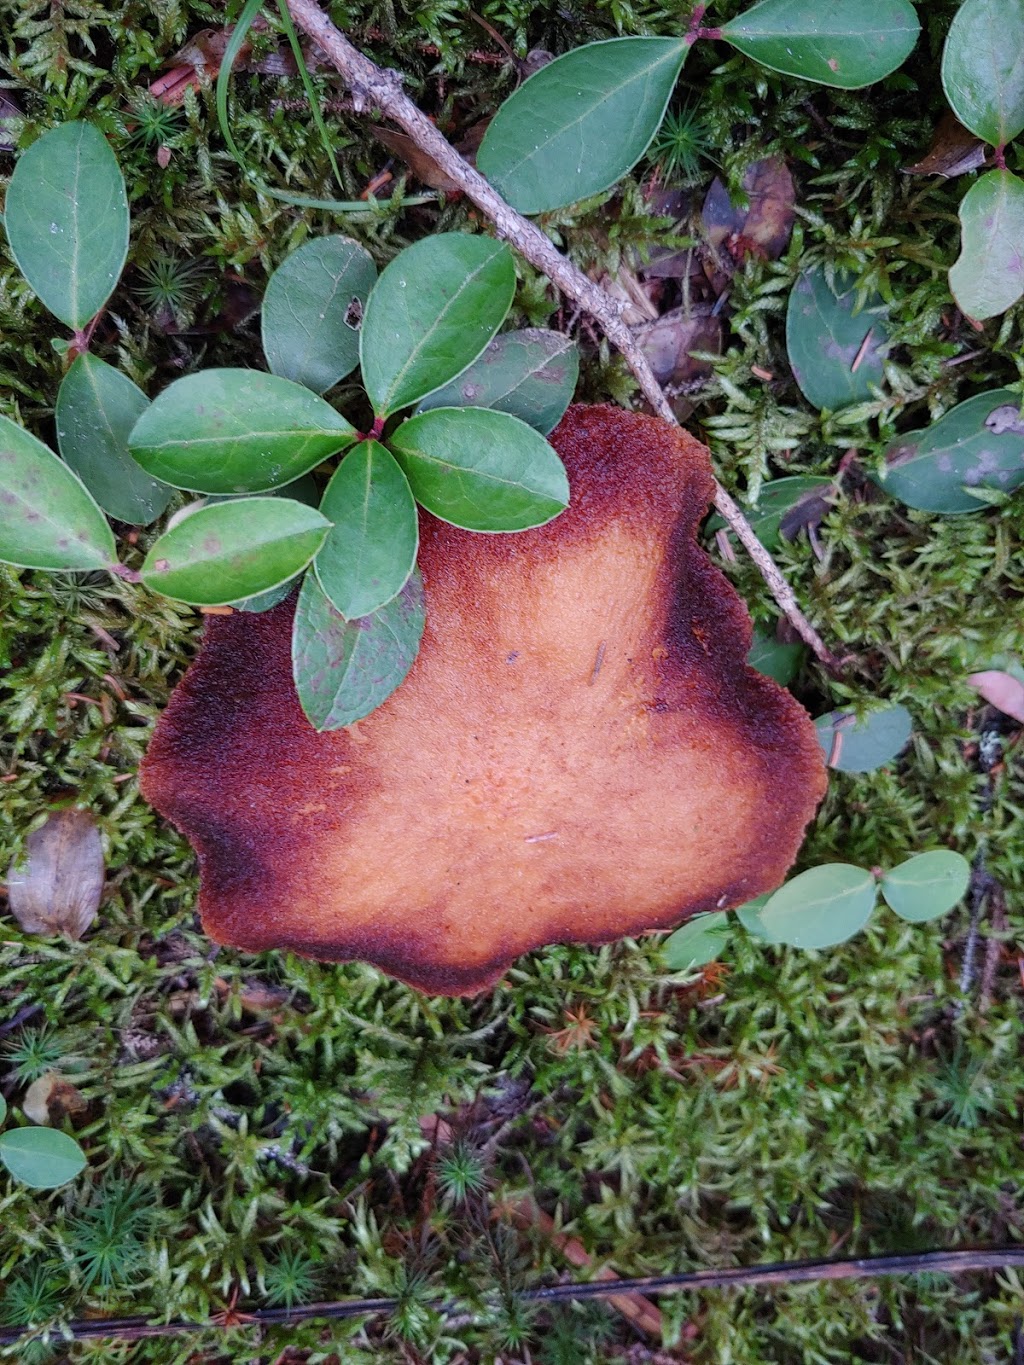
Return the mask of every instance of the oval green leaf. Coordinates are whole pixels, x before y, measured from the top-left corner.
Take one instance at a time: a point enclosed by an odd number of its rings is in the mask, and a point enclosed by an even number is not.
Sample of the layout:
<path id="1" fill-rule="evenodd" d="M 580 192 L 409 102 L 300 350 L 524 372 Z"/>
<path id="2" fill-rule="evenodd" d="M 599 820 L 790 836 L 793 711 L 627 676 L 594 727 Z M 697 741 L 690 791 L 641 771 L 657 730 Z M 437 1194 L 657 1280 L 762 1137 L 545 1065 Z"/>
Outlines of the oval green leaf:
<path id="1" fill-rule="evenodd" d="M 321 586 L 336 609 L 349 619 L 369 616 L 397 595 L 413 572 L 419 540 L 416 506 L 408 481 L 392 454 L 376 441 L 367 440 L 359 443 L 345 458 L 329 483 L 319 508 L 333 526 L 315 560 L 315 571 Z"/>
<path id="2" fill-rule="evenodd" d="M 7 1104 L 4 1096 L 0 1093 L 0 1125 L 2 1125 L 6 1118 L 7 1112 Z"/>
<path id="3" fill-rule="evenodd" d="M 506 332 L 496 336 L 486 349 L 457 379 L 426 396 L 419 406 L 419 412 L 441 407 L 473 406 L 502 411 L 517 417 L 545 435 L 557 425 L 573 396 L 579 374 L 579 355 L 577 346 L 570 338 L 558 332 L 537 328 Z"/>
<path id="4" fill-rule="evenodd" d="M 390 444 L 408 479 L 417 500 L 434 515 L 457 526 L 474 531 L 518 531 L 549 522 L 569 504 L 569 486 L 565 469 L 555 451 L 537 431 L 509 414 L 484 409 L 450 408 L 433 410 L 405 421 L 394 433 Z"/>
<path id="5" fill-rule="evenodd" d="M 292 654 L 294 681 L 302 709 L 317 731 L 333 730 L 349 725 L 371 713 L 394 692 L 407 675 L 417 656 L 425 622 L 425 604 L 422 579 L 416 570 L 397 597 L 369 617 L 348 621 L 333 607 L 313 574 L 307 574 L 300 592 L 293 625 Z"/>
<path id="6" fill-rule="evenodd" d="M 824 85 L 846 89 L 857 89 L 882 79 L 902 65 L 916 44 L 920 25 L 910 0 L 773 0 L 763 0 L 722 27 L 720 36 L 748 56 L 771 69 Z"/>
<path id="7" fill-rule="evenodd" d="M 86 1166 L 86 1157 L 78 1143 L 62 1131 L 44 1127 L 24 1127 L 0 1134 L 0 1160 L 14 1178 L 33 1189 L 50 1189 L 59 1187 L 74 1179 Z"/>
<path id="8" fill-rule="evenodd" d="M 766 676 L 771 677 L 782 686 L 787 686 L 797 674 L 802 663 L 806 651 L 804 646 L 799 643 L 784 643 L 755 630 L 751 649 L 746 660 L 749 666 Z"/>
<path id="9" fill-rule="evenodd" d="M 989 489 L 1009 492 L 1024 483 L 1024 419 L 1020 414 L 1020 396 L 1007 388 L 976 395 L 955 407 L 931 426 L 898 438 L 886 452 L 886 464 L 878 476 L 880 486 L 910 507 L 929 512 L 957 514 L 981 510 L 986 504 L 971 491 Z"/>
<path id="10" fill-rule="evenodd" d="M 660 125 L 689 48 L 683 39 L 628 37 L 589 44 L 562 55 L 529 78 L 500 108 L 488 127 L 477 156 L 477 167 L 520 213 L 533 214 L 556 209 L 610 188 L 639 161 Z"/>
<path id="11" fill-rule="evenodd" d="M 875 711 L 859 720 L 851 710 L 835 710 L 817 719 L 814 724 L 829 766 L 840 771 L 862 773 L 872 771 L 891 761 L 904 749 L 912 734 L 912 717 L 902 705 L 897 704 Z"/>
<path id="12" fill-rule="evenodd" d="M 290 593 L 296 585 L 296 579 L 292 578 L 265 592 L 246 598 L 240 599 L 230 604 L 237 610 L 250 613 L 257 614 L 270 610 L 281 603 Z"/>
<path id="13" fill-rule="evenodd" d="M 833 863 L 820 866 L 798 875 L 772 895 L 758 913 L 759 922 L 773 941 L 800 948 L 823 948 L 844 942 L 864 928 L 876 904 L 877 888 L 874 877 L 868 870 L 848 864 Z"/>
<path id="14" fill-rule="evenodd" d="M 780 942 L 764 926 L 760 917 L 760 912 L 770 899 L 770 894 L 763 894 L 737 908 L 735 912 L 737 918 L 747 932 L 754 938 L 760 941 L 771 944 Z"/>
<path id="15" fill-rule="evenodd" d="M 292 578 L 310 563 L 322 544 L 331 524 L 316 510 L 284 497 L 257 497 L 229 501 L 202 507 L 175 524 L 154 542 L 141 568 L 142 580 L 152 591 L 196 605 L 223 605 L 266 592 Z"/>
<path id="16" fill-rule="evenodd" d="M 988 143 L 1000 148 L 1024 130 L 1024 62 L 1020 59 L 1024 46 L 1024 9 L 1018 0 L 963 0 L 952 20 L 943 50 L 941 72 L 944 91 L 953 111 L 964 126 Z"/>
<path id="17" fill-rule="evenodd" d="M 147 396 L 125 375 L 88 352 L 76 358 L 59 387 L 55 413 L 58 445 L 65 463 L 76 472 L 97 502 L 111 516 L 133 525 L 146 526 L 165 512 L 175 490 L 150 476 L 131 456 L 127 441 L 135 423 L 148 406 Z"/>
<path id="18" fill-rule="evenodd" d="M 98 570 L 110 567 L 117 559 L 116 545 L 109 523 L 79 478 L 49 448 L 9 418 L 0 416 L 0 561 L 21 567 L 54 570 Z"/>
<path id="19" fill-rule="evenodd" d="M 959 902 L 967 891 L 971 874 L 970 864 L 962 855 L 950 850 L 935 850 L 913 856 L 881 878 L 882 895 L 889 907 L 903 919 L 913 923 L 925 922 L 945 914 Z"/>
<path id="20" fill-rule="evenodd" d="M 1024 183 L 1009 171 L 996 169 L 988 172 L 975 182 L 964 197 L 958 210 L 961 223 L 961 253 L 949 272 L 949 285 L 958 305 L 969 318 L 980 321 L 1003 313 L 1024 294 Z"/>
<path id="21" fill-rule="evenodd" d="M 352 442 L 358 433 L 329 404 L 305 387 L 280 377 L 245 368 L 210 369 L 175 381 L 156 398 L 134 426 L 129 442 L 132 455 L 151 475 L 176 487 L 212 494 L 262 492 L 288 484 Z"/>
<path id="22" fill-rule="evenodd" d="M 359 358 L 359 320 L 378 275 L 372 257 L 358 243 L 339 235 L 310 240 L 294 251 L 270 277 L 263 301 L 261 321 L 263 347 L 271 372 L 323 394 L 355 369 Z"/>
<path id="23" fill-rule="evenodd" d="M 103 135 L 90 123 L 75 121 L 46 132 L 21 155 L 11 178 L 5 205 L 5 225 L 12 256 L 35 294 L 56 317 L 76 331 L 81 330 L 106 303 L 118 282 L 128 253 L 129 211 L 124 180 L 114 154 Z"/>
<path id="24" fill-rule="evenodd" d="M 837 291 L 830 286 L 820 266 L 801 273 L 789 295 L 786 323 L 786 344 L 790 365 L 802 394 L 815 408 L 833 411 L 870 398 L 883 379 L 883 358 L 887 349 L 886 311 L 879 295 L 874 295 L 856 312 L 856 292 L 849 277 L 836 276 Z"/>
<path id="25" fill-rule="evenodd" d="M 363 380 L 377 416 L 386 416 L 419 401 L 428 393 L 455 378 L 485 349 L 506 317 L 515 291 L 515 269 L 510 251 L 503 243 L 458 232 L 431 236 L 402 251 L 383 272 L 370 295 L 360 331 L 360 352 Z"/>
<path id="26" fill-rule="evenodd" d="M 698 913 L 667 939 L 662 950 L 666 966 L 671 970 L 686 970 L 704 966 L 719 959 L 730 937 L 731 927 L 728 916 L 723 912 Z"/>

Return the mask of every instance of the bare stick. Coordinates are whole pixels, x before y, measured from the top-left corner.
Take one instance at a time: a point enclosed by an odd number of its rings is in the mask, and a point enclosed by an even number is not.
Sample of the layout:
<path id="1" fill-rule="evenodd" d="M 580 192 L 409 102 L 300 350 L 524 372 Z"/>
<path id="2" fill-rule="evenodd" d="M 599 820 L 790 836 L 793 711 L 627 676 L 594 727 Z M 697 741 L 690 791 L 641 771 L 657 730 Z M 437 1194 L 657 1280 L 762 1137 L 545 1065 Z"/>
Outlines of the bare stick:
<path id="1" fill-rule="evenodd" d="M 536 225 L 515 211 L 475 169 L 471 167 L 403 91 L 398 73 L 381 69 L 351 44 L 313 0 L 287 0 L 295 22 L 325 52 L 351 90 L 357 111 L 374 106 L 399 126 L 428 154 L 494 224 L 496 231 L 554 283 L 560 291 L 587 311 L 600 325 L 610 341 L 621 351 L 652 408 L 666 421 L 678 425 L 677 419 L 647 360 L 621 316 L 620 306 L 561 254 Z M 715 506 L 754 561 L 782 612 L 822 663 L 834 669 L 838 663 L 801 610 L 792 589 L 731 496 L 716 480 Z"/>
<path id="2" fill-rule="evenodd" d="M 829 1258 L 702 1270 L 638 1278 L 563 1283 L 512 1292 L 515 1299 L 528 1302 L 554 1303 L 671 1292 L 690 1292 L 729 1287 L 738 1288 L 928 1273 L 962 1274 L 971 1271 L 1024 1267 L 1024 1247 L 1016 1245 L 973 1248 L 957 1248 L 840 1260 Z M 318 1320 L 340 1320 L 358 1316 L 374 1317 L 393 1313 L 401 1301 L 391 1298 L 333 1301 L 234 1313 L 224 1311 L 205 1321 L 181 1320 L 151 1322 L 140 1316 L 111 1319 L 87 1319 L 67 1321 L 59 1330 L 62 1337 L 72 1339 L 107 1338 L 129 1340 L 190 1334 L 217 1329 L 224 1332 Z M 0 1328 L 0 1346 L 12 1344 L 31 1329 L 26 1325 Z M 454 1305 L 447 1301 L 433 1300 L 436 1310 L 449 1316 Z M 49 1333 L 55 1338 L 59 1329 L 52 1328 Z"/>

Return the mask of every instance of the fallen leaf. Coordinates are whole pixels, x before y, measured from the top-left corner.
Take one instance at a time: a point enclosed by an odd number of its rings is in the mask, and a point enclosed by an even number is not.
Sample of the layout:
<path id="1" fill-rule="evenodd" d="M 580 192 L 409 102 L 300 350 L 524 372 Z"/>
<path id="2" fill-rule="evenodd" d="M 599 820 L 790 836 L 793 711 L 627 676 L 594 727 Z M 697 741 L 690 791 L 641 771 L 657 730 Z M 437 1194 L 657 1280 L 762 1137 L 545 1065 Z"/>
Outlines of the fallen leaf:
<path id="1" fill-rule="evenodd" d="M 709 362 L 695 359 L 690 353 L 696 350 L 720 355 L 723 340 L 721 319 L 712 315 L 710 305 L 698 305 L 688 310 L 681 308 L 668 312 L 654 322 L 635 329 L 635 338 L 662 386 L 678 386 L 710 374 L 712 368 Z"/>
<path id="2" fill-rule="evenodd" d="M 1024 683 L 1009 673 L 997 670 L 986 670 L 969 675 L 967 680 L 971 686 L 975 688 L 986 702 L 1010 717 L 1024 723 Z"/>
<path id="3" fill-rule="evenodd" d="M 958 121 L 951 111 L 946 111 L 937 125 L 928 152 L 919 162 L 902 168 L 905 174 L 938 175 L 947 178 L 952 178 L 980 168 L 985 163 L 986 151 L 985 144 Z"/>
<path id="4" fill-rule="evenodd" d="M 413 138 L 399 131 L 381 127 L 373 126 L 371 130 L 375 138 L 406 164 L 416 179 L 431 188 L 447 193 L 457 192 L 460 187 L 438 164 L 427 152 L 420 148 Z"/>
<path id="5" fill-rule="evenodd" d="M 216 79 L 235 26 L 230 25 L 219 29 L 207 28 L 196 33 L 166 62 L 169 69 L 149 87 L 150 96 L 168 105 L 176 105 L 182 102 L 188 89 L 199 89 L 201 71 L 208 80 Z M 297 68 L 291 54 L 283 48 L 272 49 L 254 61 L 252 42 L 246 41 L 242 45 L 234 61 L 233 70 L 247 70 L 271 75 L 287 76 L 296 74 Z M 257 20 L 252 27 L 257 30 L 267 28 L 265 21 Z"/>
<path id="6" fill-rule="evenodd" d="M 723 182 L 716 177 L 709 188 L 702 212 L 702 221 L 706 238 L 715 249 L 726 251 L 733 261 L 741 261 L 746 255 L 756 254 L 766 259 L 779 259 L 788 244 L 794 219 L 795 188 L 791 173 L 782 158 L 770 158 L 750 164 L 741 184 L 749 203 L 745 209 L 734 206 Z"/>
<path id="7" fill-rule="evenodd" d="M 65 1117 L 83 1112 L 87 1107 L 87 1102 L 78 1089 L 69 1081 L 57 1072 L 49 1071 L 30 1085 L 22 1101 L 21 1108 L 30 1121 L 38 1125 L 60 1125 Z"/>
<path id="8" fill-rule="evenodd" d="M 52 812 L 43 825 L 28 836 L 24 858 L 12 864 L 8 877 L 8 894 L 10 910 L 24 931 L 50 936 L 60 933 L 73 940 L 79 940 L 95 918 L 102 897 L 104 881 L 104 861 L 100 835 L 92 816 L 78 808 Z"/>

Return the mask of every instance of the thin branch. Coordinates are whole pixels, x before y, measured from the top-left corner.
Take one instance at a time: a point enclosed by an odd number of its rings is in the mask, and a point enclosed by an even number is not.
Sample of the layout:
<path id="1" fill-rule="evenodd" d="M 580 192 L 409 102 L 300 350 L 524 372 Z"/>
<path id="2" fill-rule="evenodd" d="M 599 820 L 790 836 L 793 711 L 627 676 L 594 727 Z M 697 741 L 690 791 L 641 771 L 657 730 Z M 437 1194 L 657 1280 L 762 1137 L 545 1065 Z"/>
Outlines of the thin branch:
<path id="1" fill-rule="evenodd" d="M 759 1286 L 930 1273 L 961 1274 L 965 1272 L 1024 1266 L 1024 1246 L 944 1250 L 840 1260 L 818 1259 L 694 1271 L 657 1276 L 565 1283 L 515 1292 L 515 1298 L 524 1302 L 553 1303 L 607 1298 L 627 1294 L 653 1294 L 729 1287 L 740 1289 Z M 188 1321 L 150 1322 L 144 1317 L 75 1320 L 52 1330 L 51 1337 L 67 1339 L 108 1338 L 127 1340 L 293 1324 L 314 1319 L 337 1320 L 360 1316 L 373 1317 L 391 1313 L 400 1305 L 396 1298 L 376 1298 L 315 1303 L 288 1309 L 280 1308 L 224 1314 L 204 1322 Z M 29 1328 L 0 1329 L 0 1347 L 18 1341 Z M 449 1316 L 456 1305 L 439 1301 L 433 1306 Z"/>
<path id="2" fill-rule="evenodd" d="M 287 0 L 296 24 L 326 53 L 351 90 L 357 112 L 374 106 L 402 128 L 443 170 L 493 223 L 498 235 L 509 242 L 565 295 L 575 301 L 599 323 L 609 340 L 621 351 L 653 410 L 666 421 L 678 425 L 677 419 L 647 360 L 622 317 L 620 306 L 561 253 L 537 226 L 514 210 L 476 170 L 470 166 L 416 105 L 403 93 L 399 73 L 381 69 L 351 44 L 313 0 Z M 833 669 L 838 663 L 803 613 L 789 584 L 728 492 L 716 481 L 715 506 L 755 563 L 782 612 L 822 663 Z"/>

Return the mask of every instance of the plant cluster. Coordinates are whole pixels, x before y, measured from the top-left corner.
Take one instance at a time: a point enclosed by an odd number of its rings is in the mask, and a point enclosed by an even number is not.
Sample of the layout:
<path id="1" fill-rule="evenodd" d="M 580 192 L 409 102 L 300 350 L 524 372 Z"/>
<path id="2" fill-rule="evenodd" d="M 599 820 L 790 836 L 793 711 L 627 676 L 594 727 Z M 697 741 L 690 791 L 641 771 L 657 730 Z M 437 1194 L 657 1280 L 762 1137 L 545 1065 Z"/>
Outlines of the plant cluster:
<path id="1" fill-rule="evenodd" d="M 399 685 L 414 661 L 424 626 L 424 598 L 415 566 L 419 535 L 416 503 L 454 525 L 476 532 L 517 531 L 549 521 L 568 504 L 568 483 L 562 464 L 544 437 L 562 415 L 575 387 L 577 360 L 570 342 L 528 330 L 497 336 L 516 290 L 513 258 L 504 244 L 465 234 L 440 234 L 408 247 L 379 277 L 370 254 L 348 238 L 324 237 L 300 247 L 269 280 L 261 332 L 269 370 L 210 369 L 175 381 L 151 403 L 131 380 L 89 352 L 96 321 L 120 277 L 128 252 L 129 216 L 123 176 L 105 139 L 88 123 L 72 121 L 38 139 L 20 159 L 8 192 L 5 225 L 12 252 L 27 281 L 50 310 L 74 331 L 73 361 L 59 388 L 55 414 L 62 461 L 9 418 L 0 417 L 6 440 L 0 557 L 16 566 L 54 570 L 108 570 L 186 604 L 267 610 L 302 581 L 295 618 L 293 654 L 297 693 L 309 719 L 319 729 L 343 727 L 369 713 Z M 209 495 L 178 510 L 136 571 L 121 564 L 105 513 L 133 525 L 147 525 L 167 511 L 177 488 Z M 349 375 L 358 362 L 374 418 L 362 434 L 321 396 Z M 324 488 L 297 482 L 341 452 L 347 452 Z"/>

